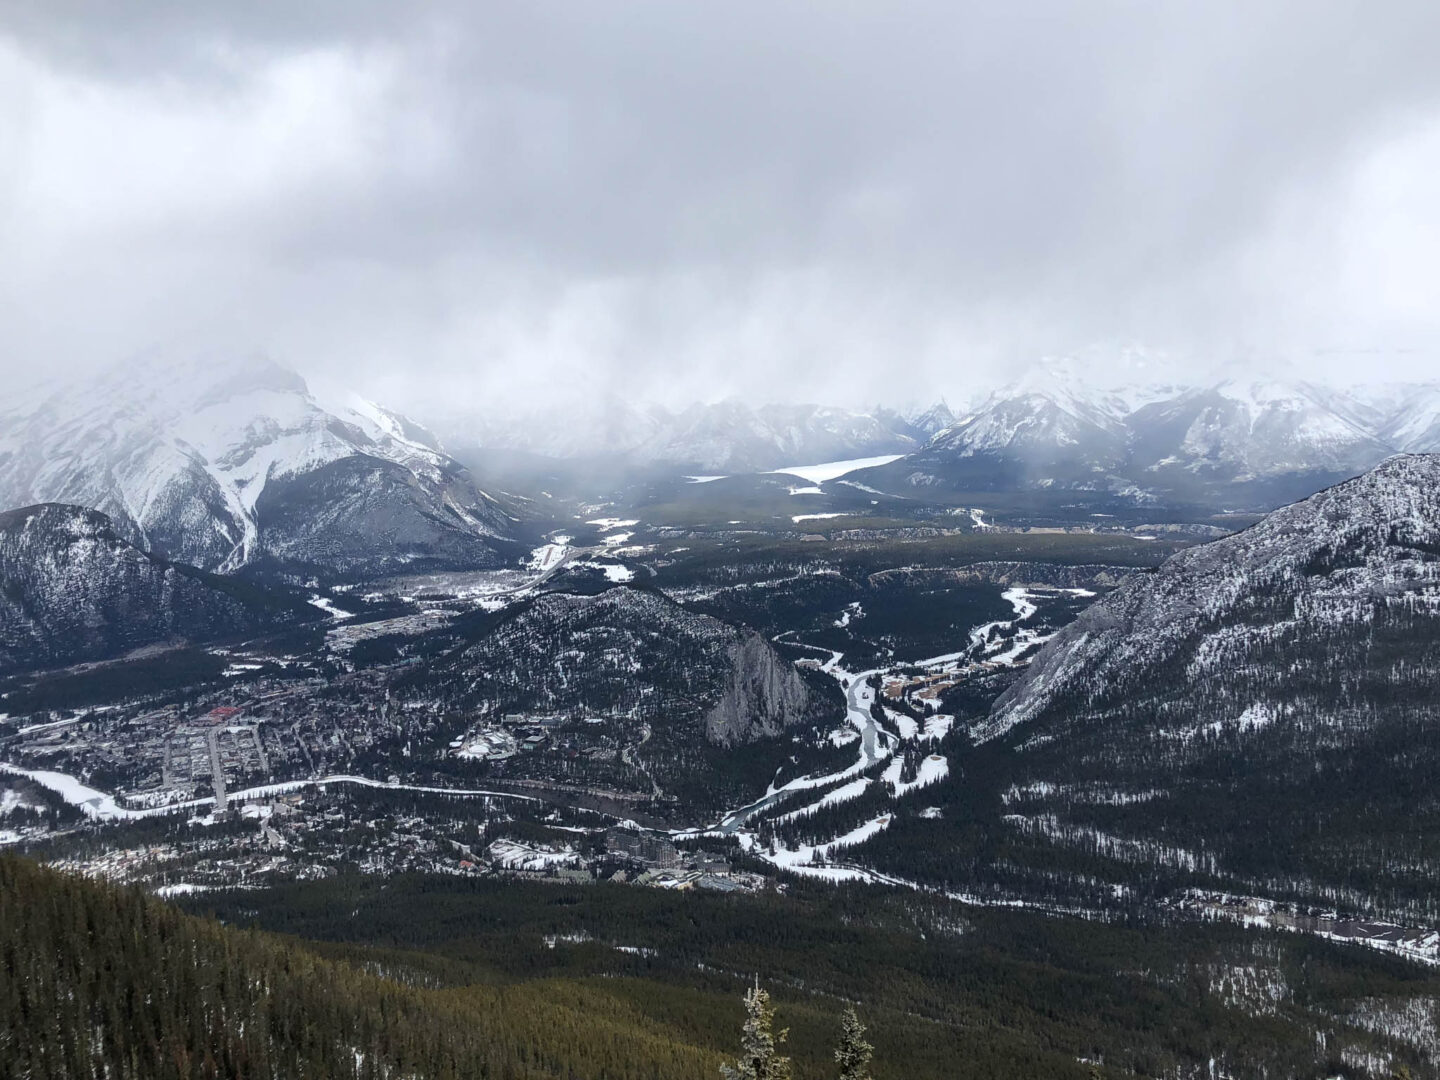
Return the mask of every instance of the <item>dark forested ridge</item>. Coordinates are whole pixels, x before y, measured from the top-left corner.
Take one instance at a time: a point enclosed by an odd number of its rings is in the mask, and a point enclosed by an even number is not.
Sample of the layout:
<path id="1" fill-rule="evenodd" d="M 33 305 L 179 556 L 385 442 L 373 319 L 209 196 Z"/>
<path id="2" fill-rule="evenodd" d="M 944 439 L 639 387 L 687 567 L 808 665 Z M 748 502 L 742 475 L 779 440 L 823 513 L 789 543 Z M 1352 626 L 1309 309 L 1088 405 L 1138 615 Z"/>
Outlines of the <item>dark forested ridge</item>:
<path id="1" fill-rule="evenodd" d="M 1231 927 L 1114 927 L 957 905 L 871 890 L 813 890 L 794 897 L 726 897 L 619 888 L 547 886 L 418 877 L 350 877 L 284 889 L 208 894 L 193 903 L 220 911 L 227 923 L 184 913 L 140 892 L 69 877 L 5 856 L 0 872 L 0 1077 L 53 1078 L 448 1078 L 712 1080 L 739 1044 L 743 992 L 758 972 L 773 992 L 797 1080 L 831 1079 L 842 1012 L 855 1003 L 874 1043 L 876 1080 L 954 1077 L 1063 1078 L 1139 1076 L 1335 1076 L 1380 1079 L 1402 1064 L 1424 1077 L 1434 1061 L 1433 1024 L 1395 1022 L 1433 1009 L 1440 983 L 1421 968 L 1291 935 L 1254 936 Z M 238 922 L 329 940 L 324 943 L 234 926 Z M 644 949 L 625 947 L 644 926 Z"/>
<path id="2" fill-rule="evenodd" d="M 41 1080 L 104 1077 L 114 1080 L 162 1080 L 205 1077 L 262 1078 L 511 1078 L 523 1080 L 586 1076 L 626 1079 L 714 1075 L 720 1058 L 640 1015 L 618 997 L 575 982 L 427 990 L 425 974 L 373 961 L 361 967 L 320 957 L 294 941 L 234 929 L 181 913 L 143 894 L 66 877 L 12 857 L 2 857 L 0 869 L 0 1076 Z"/>
<path id="3" fill-rule="evenodd" d="M 976 729 L 982 741 L 1015 747 L 1009 788 L 1002 793 L 1005 822 L 1036 863 L 1054 867 L 1097 857 L 1128 883 L 1154 872 L 1176 881 L 1268 895 L 1431 926 L 1440 918 L 1433 881 L 1440 862 L 1440 810 L 1433 796 L 1440 776 L 1436 687 L 1440 658 L 1440 455 L 1398 457 L 1370 473 L 1274 513 L 1247 531 L 1175 556 L 1155 574 L 1136 576 L 1060 632 Z"/>
<path id="4" fill-rule="evenodd" d="M 292 590 L 267 590 L 170 561 L 137 548 L 121 536 L 107 516 L 75 505 L 45 504 L 0 513 L 0 673 L 27 667 L 102 660 L 142 647 L 185 641 L 206 641 L 320 618 L 320 613 Z"/>

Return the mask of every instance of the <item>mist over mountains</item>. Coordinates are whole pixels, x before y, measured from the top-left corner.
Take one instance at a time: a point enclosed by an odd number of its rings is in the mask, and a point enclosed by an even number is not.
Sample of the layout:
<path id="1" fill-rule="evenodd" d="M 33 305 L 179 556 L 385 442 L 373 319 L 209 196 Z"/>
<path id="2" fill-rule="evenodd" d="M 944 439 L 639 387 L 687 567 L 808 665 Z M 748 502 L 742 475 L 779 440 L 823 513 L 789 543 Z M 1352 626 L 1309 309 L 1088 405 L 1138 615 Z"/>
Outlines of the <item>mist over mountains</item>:
<path id="1" fill-rule="evenodd" d="M 1340 387 L 1311 382 L 1235 377 L 1209 384 L 1151 380 L 1111 386 L 1091 385 L 1073 364 L 1038 363 L 1018 381 L 964 401 L 855 411 L 820 405 L 756 405 L 735 399 L 676 410 L 612 395 L 556 410 L 538 402 L 529 413 L 490 413 L 466 422 L 436 425 L 460 455 L 487 450 L 521 451 L 555 459 L 607 459 L 638 468 L 662 467 L 708 475 L 756 472 L 809 463 L 884 455 L 901 457 L 883 472 L 885 490 L 1070 488 L 1114 493 L 1138 501 L 1227 501 L 1268 508 L 1370 467 L 1392 454 L 1440 450 L 1440 383 Z"/>

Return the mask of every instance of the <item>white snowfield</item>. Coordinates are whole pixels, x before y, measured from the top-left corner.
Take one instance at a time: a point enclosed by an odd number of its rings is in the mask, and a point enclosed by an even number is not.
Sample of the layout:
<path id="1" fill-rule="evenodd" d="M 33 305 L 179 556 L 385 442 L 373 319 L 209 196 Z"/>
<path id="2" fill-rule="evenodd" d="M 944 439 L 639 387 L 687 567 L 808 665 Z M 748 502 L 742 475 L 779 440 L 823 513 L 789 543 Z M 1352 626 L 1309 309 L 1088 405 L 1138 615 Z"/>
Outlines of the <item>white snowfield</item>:
<path id="1" fill-rule="evenodd" d="M 867 790 L 871 783 L 870 779 L 861 777 L 833 790 L 814 803 L 786 813 L 774 819 L 778 822 L 792 821 L 815 812 L 826 807 L 840 804 L 857 798 Z"/>
<path id="2" fill-rule="evenodd" d="M 870 457 L 828 462 L 818 464 L 789 466 L 770 470 L 770 474 L 787 474 L 796 476 L 814 485 L 822 484 L 831 480 L 835 480 L 860 470 L 884 465 L 898 460 L 905 455 L 897 454 Z"/>
<path id="3" fill-rule="evenodd" d="M 313 595 L 307 599 L 309 604 L 325 612 L 335 621 L 342 621 L 354 617 L 354 613 L 340 609 L 331 599 L 318 595 Z"/>
<path id="4" fill-rule="evenodd" d="M 863 880 L 865 875 L 856 869 L 814 865 L 827 861 L 834 852 L 864 843 L 886 829 L 892 821 L 892 814 L 886 813 L 868 821 L 847 833 L 818 845 L 802 845 L 796 848 L 778 846 L 772 851 L 759 845 L 751 834 L 740 834 L 740 842 L 744 849 L 773 865 L 791 872 L 833 881 L 852 880 Z"/>
<path id="5" fill-rule="evenodd" d="M 897 797 L 940 781 L 949 775 L 948 759 L 938 754 L 932 754 L 922 760 L 914 780 L 907 782 L 901 780 L 902 762 L 898 759 L 893 760 L 882 775 L 883 779 L 894 785 Z"/>
<path id="6" fill-rule="evenodd" d="M 579 857 L 575 849 L 564 847 L 556 850 L 525 844 L 511 839 L 497 839 L 487 849 L 491 858 L 507 869 L 531 871 L 542 871 L 552 867 L 578 863 Z"/>
<path id="7" fill-rule="evenodd" d="M 567 537 L 556 537 L 553 541 L 533 550 L 529 562 L 530 569 L 542 573 L 551 570 L 565 557 L 566 553 L 570 550 L 568 546 L 571 538 Z"/>

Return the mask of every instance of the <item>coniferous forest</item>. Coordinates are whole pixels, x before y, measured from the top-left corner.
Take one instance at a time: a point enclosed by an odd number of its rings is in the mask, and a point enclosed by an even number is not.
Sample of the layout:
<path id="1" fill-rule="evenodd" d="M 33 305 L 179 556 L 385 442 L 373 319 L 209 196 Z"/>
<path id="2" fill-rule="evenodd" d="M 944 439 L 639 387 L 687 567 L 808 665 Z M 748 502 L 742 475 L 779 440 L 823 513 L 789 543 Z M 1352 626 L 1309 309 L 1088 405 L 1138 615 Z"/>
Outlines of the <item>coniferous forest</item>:
<path id="1" fill-rule="evenodd" d="M 137 890 L 86 881 L 6 856 L 0 864 L 0 1076 L 28 1078 L 518 1078 L 712 1078 L 754 1049 L 755 1000 L 744 1001 L 758 977 L 771 993 L 776 1055 L 796 1080 L 820 1080 L 860 1066 L 877 1078 L 1203 1076 L 1218 1061 L 1229 1075 L 1389 1075 L 1353 1063 L 1395 1061 L 1423 1073 L 1424 1057 L 1386 1032 L 1397 1015 L 1440 994 L 1440 978 L 1402 962 L 1293 935 L 1258 935 L 1227 926 L 1106 926 L 865 890 L 802 890 L 793 896 L 733 897 L 615 888 L 353 875 L 280 889 L 208 894 L 189 903 L 216 916 L 188 914 Z M 644 949 L 627 944 L 636 927 L 646 928 Z"/>

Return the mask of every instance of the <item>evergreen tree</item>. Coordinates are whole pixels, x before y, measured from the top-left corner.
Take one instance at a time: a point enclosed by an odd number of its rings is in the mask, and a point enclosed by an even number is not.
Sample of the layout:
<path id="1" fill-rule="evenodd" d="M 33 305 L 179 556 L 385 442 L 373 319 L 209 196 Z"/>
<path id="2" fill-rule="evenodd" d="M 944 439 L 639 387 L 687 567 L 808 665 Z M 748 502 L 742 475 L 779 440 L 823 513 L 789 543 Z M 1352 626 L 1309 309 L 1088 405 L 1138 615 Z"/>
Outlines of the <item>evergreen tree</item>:
<path id="1" fill-rule="evenodd" d="M 773 1031 L 774 1008 L 770 1003 L 769 993 L 759 987 L 759 983 L 747 993 L 744 998 L 747 1015 L 742 1031 L 742 1054 L 734 1065 L 721 1065 L 721 1073 L 724 1080 L 791 1080 L 791 1059 L 776 1055 L 777 1046 L 784 1043 L 788 1034 L 787 1030 Z"/>
<path id="2" fill-rule="evenodd" d="M 840 1067 L 839 1080 L 872 1080 L 869 1064 L 873 1054 L 873 1047 L 864 1039 L 865 1029 L 852 1005 L 843 1013 L 841 1039 L 834 1053 L 835 1060 Z"/>

